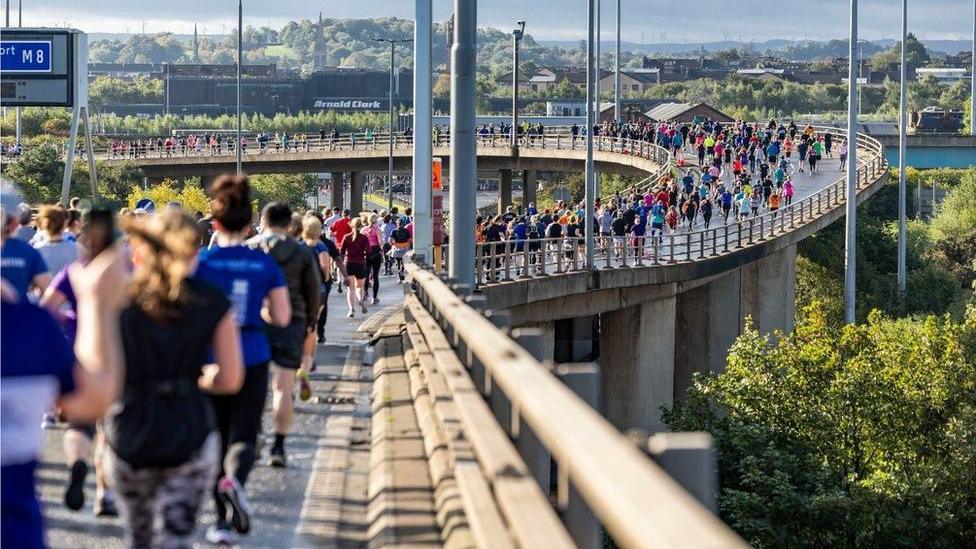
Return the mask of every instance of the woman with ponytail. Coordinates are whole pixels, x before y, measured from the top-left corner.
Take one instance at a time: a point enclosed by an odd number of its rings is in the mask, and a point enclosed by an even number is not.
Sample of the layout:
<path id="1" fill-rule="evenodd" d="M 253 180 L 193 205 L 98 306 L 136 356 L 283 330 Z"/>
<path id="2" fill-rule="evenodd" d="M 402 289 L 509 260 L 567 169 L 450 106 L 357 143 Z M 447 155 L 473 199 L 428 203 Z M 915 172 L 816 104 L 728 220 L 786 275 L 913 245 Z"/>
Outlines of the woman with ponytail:
<path id="1" fill-rule="evenodd" d="M 134 269 L 128 289 L 129 305 L 123 309 L 120 320 L 126 373 L 121 397 L 110 409 L 105 422 L 107 441 L 110 447 L 109 464 L 122 503 L 131 547 L 190 547 L 202 496 L 211 488 L 217 469 L 220 442 L 210 398 L 206 394 L 236 394 L 243 381 L 240 339 L 230 302 L 219 289 L 193 277 L 199 237 L 195 222 L 181 212 L 168 209 L 156 216 L 138 218 L 126 225 Z"/>

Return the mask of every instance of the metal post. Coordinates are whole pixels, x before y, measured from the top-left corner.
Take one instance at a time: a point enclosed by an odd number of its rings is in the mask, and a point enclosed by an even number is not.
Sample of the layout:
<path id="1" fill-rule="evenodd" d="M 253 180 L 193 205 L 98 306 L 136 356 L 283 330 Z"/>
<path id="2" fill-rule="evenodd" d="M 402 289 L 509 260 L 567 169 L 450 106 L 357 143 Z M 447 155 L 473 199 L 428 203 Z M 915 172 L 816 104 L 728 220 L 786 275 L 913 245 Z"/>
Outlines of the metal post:
<path id="1" fill-rule="evenodd" d="M 414 251 L 431 261 L 433 257 L 432 242 L 432 146 L 431 139 L 432 131 L 431 106 L 432 88 L 431 80 L 432 22 L 432 7 L 431 0 L 416 0 L 416 11 L 414 59 L 413 173 L 412 191 L 414 234 Z"/>
<path id="2" fill-rule="evenodd" d="M 907 0 L 902 0 L 902 39 L 900 85 L 899 152 L 898 214 L 897 280 L 898 287 L 902 300 L 904 300 L 907 285 L 906 246 L 906 173 L 907 108 Z"/>
<path id="3" fill-rule="evenodd" d="M 976 2 L 974 2 L 973 23 L 973 44 L 971 60 L 972 60 L 971 73 L 971 102 L 970 135 L 976 136 Z"/>
<path id="4" fill-rule="evenodd" d="M 477 166 L 475 135 L 475 101 L 477 0 L 454 0 L 454 42 L 451 49 L 451 128 L 450 205 L 451 217 L 449 277 L 454 279 L 460 284 L 474 284 L 475 248 L 475 209 Z"/>
<path id="5" fill-rule="evenodd" d="M 585 233 L 585 248 L 586 260 L 585 267 L 592 270 L 595 266 L 594 259 L 595 232 L 594 221 L 594 203 L 595 179 L 593 155 L 593 127 L 594 67 L 594 2 L 599 0 L 586 0 L 588 16 L 587 23 L 588 36 L 587 41 L 587 56 L 586 65 L 587 69 L 586 84 L 586 148 L 585 181 L 585 211 L 586 219 L 584 223 Z"/>
<path id="6" fill-rule="evenodd" d="M 15 134 L 16 144 L 22 146 L 22 108 L 18 105 L 15 109 Z M 18 5 L 18 27 L 22 27 L 22 0 L 19 0 Z M 8 0 L 7 26 L 10 27 L 9 16 L 10 0 Z"/>
<path id="7" fill-rule="evenodd" d="M 847 141 L 848 145 L 847 186 L 845 232 L 845 284 L 844 295 L 845 309 L 844 318 L 846 323 L 851 324 L 855 322 L 856 260 L 856 203 L 857 181 L 857 130 L 858 110 L 857 97 L 858 87 L 857 78 L 859 61 L 857 57 L 858 49 L 857 35 L 858 36 L 857 0 L 851 0 L 849 80 Z"/>
<path id="8" fill-rule="evenodd" d="M 518 136 L 517 132 L 518 124 L 518 105 L 517 107 L 518 95 L 519 51 L 519 45 L 524 33 L 525 21 L 517 21 L 518 28 L 513 31 L 513 69 L 512 92 L 512 117 L 511 144 L 514 154 L 518 147 Z"/>
<path id="9" fill-rule="evenodd" d="M 387 196 L 387 211 L 392 211 L 393 205 L 393 169 L 394 159 L 393 142 L 394 110 L 393 97 L 394 93 L 395 49 L 396 41 L 392 40 L 390 42 L 391 59 L 389 81 L 389 114 L 388 137 L 388 152 L 389 156 L 388 163 Z"/>
<path id="10" fill-rule="evenodd" d="M 242 86 L 241 82 L 242 76 L 242 67 L 243 13 L 242 0 L 239 0 L 238 27 L 238 52 L 236 78 L 237 104 L 237 122 L 235 152 L 236 150 L 236 173 L 239 177 L 242 173 L 242 113 L 241 109 L 242 95 Z"/>
<path id="11" fill-rule="evenodd" d="M 595 0 L 596 4 L 595 19 L 595 62 L 596 80 L 595 84 L 596 120 L 599 121 L 600 111 L 600 99 L 601 75 L 600 71 L 601 63 L 600 57 L 601 49 L 600 41 L 602 36 L 601 17 L 601 11 L 602 9 L 601 0 Z"/>
<path id="12" fill-rule="evenodd" d="M 617 0 L 616 11 L 616 42 L 615 65 L 615 99 L 614 103 L 615 113 L 615 118 L 623 122 L 622 112 L 621 95 L 621 78 L 620 74 L 621 54 L 621 0 Z"/>

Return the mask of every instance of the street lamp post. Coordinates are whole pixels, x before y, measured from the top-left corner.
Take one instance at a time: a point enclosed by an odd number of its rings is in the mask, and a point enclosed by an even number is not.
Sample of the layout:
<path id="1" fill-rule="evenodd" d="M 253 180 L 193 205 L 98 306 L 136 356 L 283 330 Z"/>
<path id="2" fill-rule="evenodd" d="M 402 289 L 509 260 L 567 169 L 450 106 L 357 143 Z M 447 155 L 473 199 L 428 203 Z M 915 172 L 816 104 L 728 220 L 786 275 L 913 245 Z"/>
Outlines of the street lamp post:
<path id="1" fill-rule="evenodd" d="M 973 25 L 973 36 L 971 62 L 971 102 L 970 135 L 976 136 L 976 2 L 974 2 Z"/>
<path id="2" fill-rule="evenodd" d="M 857 0 L 850 0 L 850 52 L 848 86 L 848 116 L 847 141 L 848 149 L 845 233 L 845 251 L 844 317 L 845 323 L 851 324 L 855 323 L 856 279 L 856 203 L 857 181 L 857 145 L 856 138 L 858 114 L 858 42 L 857 38 L 858 34 Z"/>
<path id="3" fill-rule="evenodd" d="M 432 171 L 431 68 L 432 0 L 416 0 L 414 59 L 414 91 L 412 196 L 414 229 L 413 234 L 414 251 L 422 255 L 427 262 L 433 262 L 432 233 Z"/>
<path id="4" fill-rule="evenodd" d="M 594 120 L 593 115 L 594 107 L 593 103 L 594 95 L 594 35 L 595 27 L 594 0 L 587 0 L 587 36 L 586 71 L 586 133 L 585 190 L 584 194 L 586 219 L 584 223 L 585 253 L 586 268 L 591 269 L 595 266 L 594 259 L 595 232 L 594 221 L 594 205 L 596 186 L 593 155 L 593 132 Z"/>
<path id="5" fill-rule="evenodd" d="M 237 117 L 236 140 L 235 148 L 236 154 L 236 173 L 239 177 L 242 173 L 242 71 L 243 13 L 242 0 L 239 0 L 238 13 L 237 69 L 236 71 Z"/>
<path id="6" fill-rule="evenodd" d="M 616 11 L 616 37 L 615 68 L 615 77 L 614 81 L 615 89 L 614 103 L 615 113 L 615 118 L 623 123 L 621 97 L 621 77 L 620 73 L 621 57 L 621 0 L 617 0 Z"/>
<path id="7" fill-rule="evenodd" d="M 899 128 L 899 171 L 898 194 L 898 217 L 897 280 L 900 297 L 904 301 L 907 284 L 906 247 L 906 147 L 907 137 L 907 0 L 902 0 L 902 37 L 900 79 Z"/>
<path id="8" fill-rule="evenodd" d="M 451 102 L 450 135 L 451 162 L 450 167 L 450 197 L 451 229 L 450 233 L 448 275 L 460 284 L 474 285 L 475 249 L 475 190 L 477 175 L 477 162 L 475 136 L 476 60 L 477 0 L 454 0 L 454 40 L 451 50 Z"/>
<path id="9" fill-rule="evenodd" d="M 518 85 L 519 63 L 519 45 L 524 35 L 525 21 L 521 20 L 517 22 L 518 28 L 514 29 L 512 34 L 513 50 L 513 69 L 512 92 L 512 118 L 511 145 L 513 149 L 513 153 L 517 151 L 518 145 L 518 137 L 517 133 L 518 123 Z"/>
<path id="10" fill-rule="evenodd" d="M 377 38 L 373 41 L 390 43 L 390 55 L 389 94 L 388 156 L 387 203 L 387 210 L 390 211 L 393 207 L 393 185 L 394 155 L 393 149 L 394 119 L 394 90 L 395 84 L 394 80 L 395 62 L 395 45 L 402 43 L 408 43 L 414 41 L 411 39 L 397 39 Z"/>

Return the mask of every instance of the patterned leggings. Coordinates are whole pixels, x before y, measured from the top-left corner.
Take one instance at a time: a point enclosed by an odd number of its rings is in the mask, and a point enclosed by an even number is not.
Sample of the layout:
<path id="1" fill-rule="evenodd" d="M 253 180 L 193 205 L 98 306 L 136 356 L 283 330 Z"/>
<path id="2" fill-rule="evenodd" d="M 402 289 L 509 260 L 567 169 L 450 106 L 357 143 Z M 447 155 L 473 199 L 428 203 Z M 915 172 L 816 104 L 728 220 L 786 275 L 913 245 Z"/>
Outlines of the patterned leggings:
<path id="1" fill-rule="evenodd" d="M 203 498 L 213 484 L 218 466 L 220 443 L 219 435 L 215 432 L 208 437 L 198 453 L 186 463 L 175 467 L 135 469 L 112 453 L 109 469 L 112 473 L 128 525 L 129 546 L 135 549 L 151 548 L 172 549 L 188 548 L 192 546 L 197 514 Z"/>

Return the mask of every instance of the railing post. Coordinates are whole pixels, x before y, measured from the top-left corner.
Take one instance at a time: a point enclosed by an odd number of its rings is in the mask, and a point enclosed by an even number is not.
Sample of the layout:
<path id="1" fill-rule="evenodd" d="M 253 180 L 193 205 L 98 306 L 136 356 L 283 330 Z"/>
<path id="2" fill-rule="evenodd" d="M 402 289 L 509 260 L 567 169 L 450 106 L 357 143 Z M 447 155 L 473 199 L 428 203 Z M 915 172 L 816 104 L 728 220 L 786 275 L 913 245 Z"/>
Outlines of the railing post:
<path id="1" fill-rule="evenodd" d="M 538 253 L 540 259 L 539 263 L 540 269 L 540 276 L 547 276 L 547 270 L 546 265 L 548 252 L 547 248 L 549 243 L 544 239 L 540 239 L 540 243 Z"/>
<path id="2" fill-rule="evenodd" d="M 504 266 L 504 281 L 510 281 L 511 279 L 510 265 L 511 265 L 512 250 L 510 247 L 510 241 L 505 241 L 503 245 L 504 245 L 504 252 L 503 256 Z"/>
<path id="3" fill-rule="evenodd" d="M 716 255 L 718 254 L 717 245 L 717 229 L 713 229 L 711 230 L 712 238 L 712 253 L 709 255 Z"/>
<path id="4" fill-rule="evenodd" d="M 563 242 L 561 238 L 555 242 L 556 246 L 556 265 L 558 274 L 563 272 Z"/>
<path id="5" fill-rule="evenodd" d="M 529 239 L 525 239 L 527 240 L 522 241 L 523 251 L 522 255 L 523 261 L 523 270 L 520 278 L 530 278 L 530 250 Z"/>
<path id="6" fill-rule="evenodd" d="M 549 453 L 533 431 L 523 422 L 516 407 L 512 414 L 512 434 L 517 450 L 545 496 L 550 494 L 551 458 Z M 546 352 L 543 331 L 537 328 L 520 328 L 512 331 L 511 335 L 515 342 L 524 348 L 537 360 L 544 363 L 552 357 L 545 357 Z"/>
<path id="7" fill-rule="evenodd" d="M 716 455 L 711 436 L 704 432 L 673 432 L 654 434 L 647 442 L 647 449 L 652 458 L 676 481 L 702 504 L 715 514 L 718 510 L 717 500 Z"/>
<path id="8" fill-rule="evenodd" d="M 481 286 L 485 283 L 484 260 L 484 250 L 483 245 L 476 245 L 476 274 L 477 286 Z"/>

